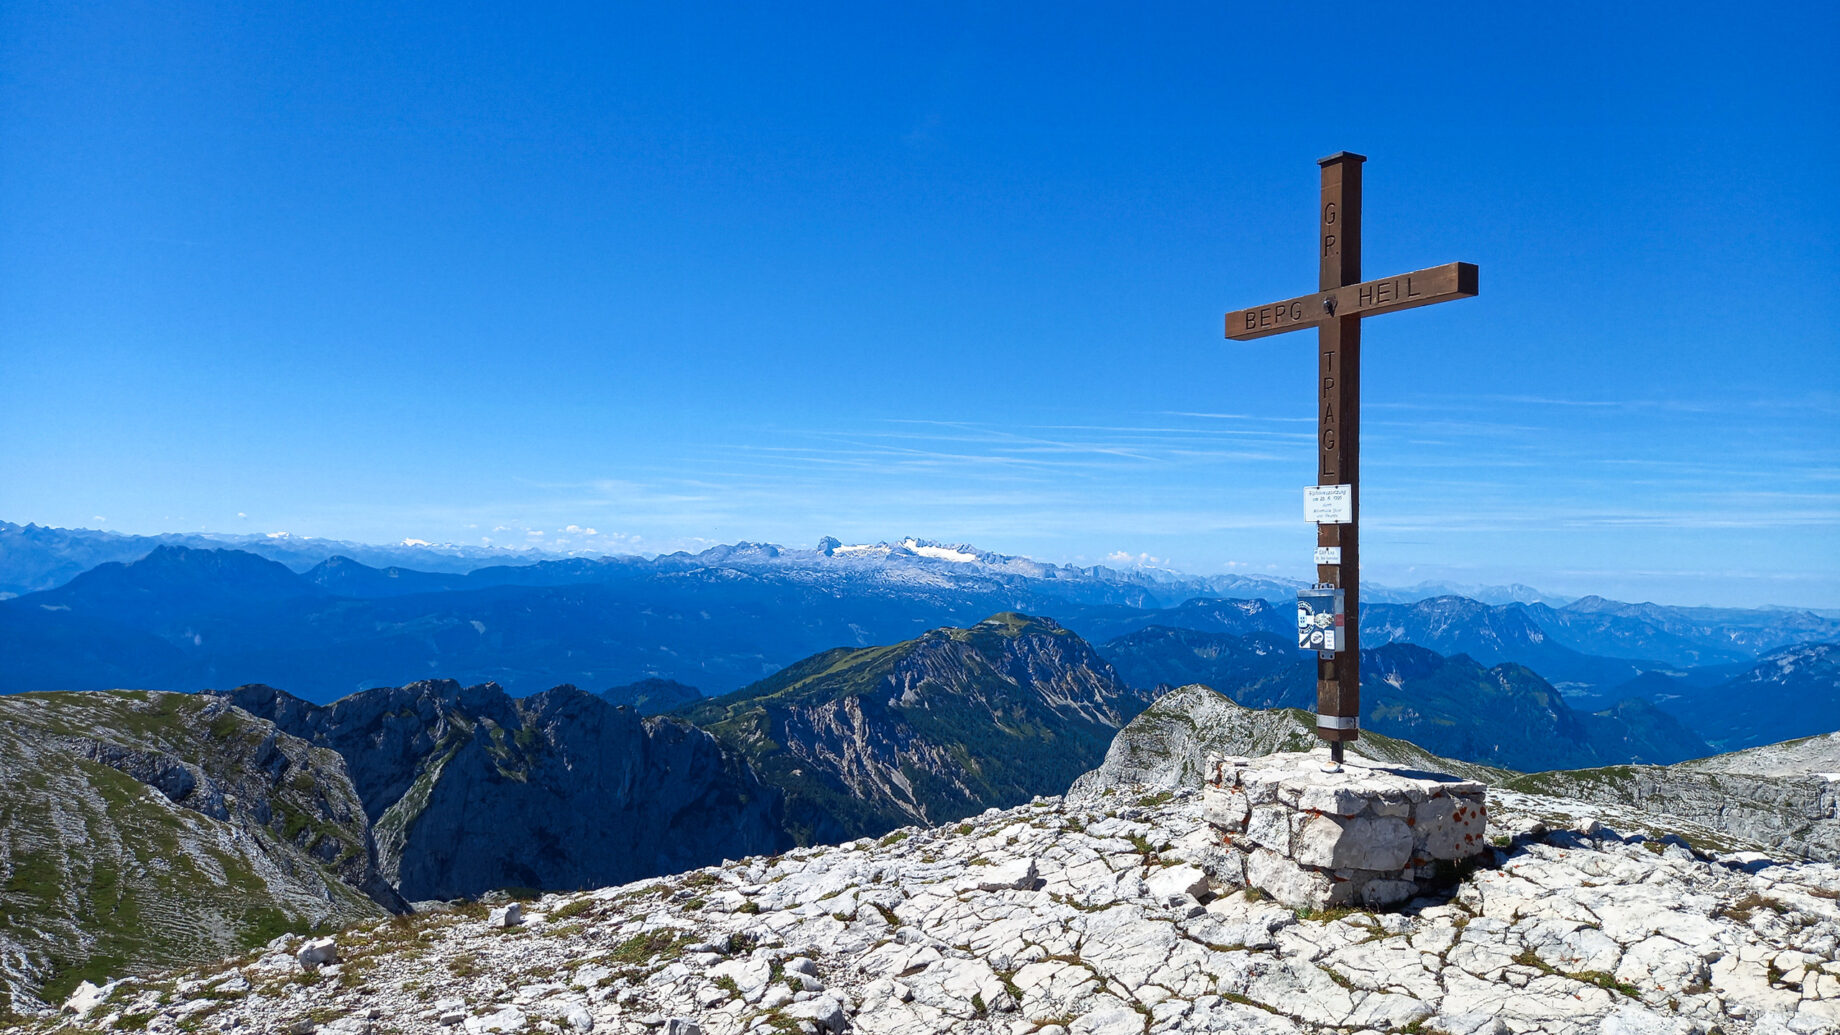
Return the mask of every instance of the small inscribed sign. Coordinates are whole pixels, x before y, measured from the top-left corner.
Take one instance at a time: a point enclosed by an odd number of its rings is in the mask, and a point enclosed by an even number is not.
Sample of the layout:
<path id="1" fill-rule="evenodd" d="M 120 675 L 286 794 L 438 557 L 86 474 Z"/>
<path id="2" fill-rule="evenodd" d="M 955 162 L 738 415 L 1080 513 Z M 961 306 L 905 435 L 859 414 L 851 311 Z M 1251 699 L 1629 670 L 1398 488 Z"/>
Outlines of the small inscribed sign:
<path id="1" fill-rule="evenodd" d="M 1320 524 L 1347 524 L 1353 522 L 1352 486 L 1348 484 L 1311 486 L 1304 489 L 1305 519 Z"/>

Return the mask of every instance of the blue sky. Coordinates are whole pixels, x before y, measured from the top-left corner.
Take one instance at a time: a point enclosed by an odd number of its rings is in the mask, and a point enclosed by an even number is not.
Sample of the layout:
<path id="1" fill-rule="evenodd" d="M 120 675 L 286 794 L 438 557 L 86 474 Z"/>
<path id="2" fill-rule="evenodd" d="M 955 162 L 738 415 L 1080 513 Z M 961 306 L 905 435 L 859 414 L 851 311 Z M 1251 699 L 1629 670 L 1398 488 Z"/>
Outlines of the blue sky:
<path id="1" fill-rule="evenodd" d="M 1840 364 L 1836 364 L 1836 15 L 1830 5 L 1474 5 L 1423 16 L 1380 5 L 1033 6 L 837 6 L 85 5 L 16 3 L 0 19 L 0 518 L 135 532 L 197 529 L 653 551 L 712 541 L 932 538 L 1064 562 L 1130 558 L 1189 571 L 1306 574 L 1313 535 L 1299 504 L 1311 471 L 1311 335 L 1223 342 L 1223 311 L 1311 291 L 1317 157 L 1345 148 L 1366 154 L 1365 267 L 1370 277 L 1464 259 L 1481 265 L 1481 297 L 1368 321 L 1364 341 L 1364 570 L 1369 580 L 1503 582 L 1678 603 L 1840 605 Z"/>

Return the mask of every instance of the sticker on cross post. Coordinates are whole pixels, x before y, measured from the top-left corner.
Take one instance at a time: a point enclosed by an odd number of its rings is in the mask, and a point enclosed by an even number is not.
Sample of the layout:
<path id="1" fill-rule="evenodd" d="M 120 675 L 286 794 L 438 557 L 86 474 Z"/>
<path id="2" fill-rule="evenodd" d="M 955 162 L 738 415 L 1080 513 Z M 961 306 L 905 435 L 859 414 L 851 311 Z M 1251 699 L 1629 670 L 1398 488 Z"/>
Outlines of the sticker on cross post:
<path id="1" fill-rule="evenodd" d="M 1332 716 L 1318 713 L 1317 718 L 1317 725 L 1318 729 L 1358 730 L 1358 717 L 1350 716 Z"/>
<path id="2" fill-rule="evenodd" d="M 1345 590 L 1320 586 L 1298 591 L 1298 648 L 1324 655 L 1345 649 Z"/>

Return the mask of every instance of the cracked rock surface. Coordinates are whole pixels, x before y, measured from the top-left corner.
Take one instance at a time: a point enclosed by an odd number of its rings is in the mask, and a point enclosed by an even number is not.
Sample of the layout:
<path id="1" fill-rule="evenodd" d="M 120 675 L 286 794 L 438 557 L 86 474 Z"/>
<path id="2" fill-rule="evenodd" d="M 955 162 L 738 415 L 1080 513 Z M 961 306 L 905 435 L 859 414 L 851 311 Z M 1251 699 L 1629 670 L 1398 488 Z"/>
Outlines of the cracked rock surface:
<path id="1" fill-rule="evenodd" d="M 1777 863 L 1758 855 L 1698 856 L 1677 840 L 1625 840 L 1609 830 L 1491 829 L 1500 846 L 1444 894 L 1387 910 L 1301 914 L 1204 876 L 1220 847 L 1193 791 L 1115 791 L 1079 800 L 1046 799 L 946 827 L 750 859 L 626 886 L 532 900 L 516 920 L 483 904 L 353 926 L 336 934 L 336 962 L 302 965 L 300 938 L 280 938 L 261 954 L 212 967 L 80 992 L 63 1016 L 27 1021 L 28 1028 L 258 1033 L 514 1032 L 729 1035 L 745 1032 L 969 1033 L 1099 1035 L 1189 1032 L 1710 1033 L 1736 1034 L 1840 1031 L 1840 868 L 1824 863 Z"/>

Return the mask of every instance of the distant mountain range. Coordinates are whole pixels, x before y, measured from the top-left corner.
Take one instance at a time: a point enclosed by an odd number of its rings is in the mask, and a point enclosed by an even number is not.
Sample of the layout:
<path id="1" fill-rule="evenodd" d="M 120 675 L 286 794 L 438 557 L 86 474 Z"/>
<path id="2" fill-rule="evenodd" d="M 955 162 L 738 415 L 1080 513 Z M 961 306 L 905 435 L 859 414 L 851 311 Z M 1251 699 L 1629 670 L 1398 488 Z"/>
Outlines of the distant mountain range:
<path id="1" fill-rule="evenodd" d="M 669 573 L 715 567 L 764 573 L 800 571 L 807 577 L 947 584 L 969 577 L 999 584 L 1025 580 L 1066 583 L 1066 595 L 1121 601 L 1142 593 L 1172 602 L 1200 595 L 1264 596 L 1279 601 L 1294 593 L 1298 580 L 1234 575 L 1195 577 L 1157 569 L 1059 566 L 956 544 L 944 544 L 911 537 L 893 542 L 850 546 L 828 536 L 811 550 L 745 542 L 712 547 L 697 554 L 678 552 L 651 557 L 548 553 L 532 550 L 409 542 L 381 546 L 276 533 L 265 535 L 175 533 L 145 537 L 0 522 L 0 597 L 52 589 L 101 563 L 138 561 L 160 547 L 239 550 L 274 561 L 303 574 L 329 561 L 340 562 L 312 576 L 340 594 L 364 597 L 499 585 L 552 585 L 606 581 L 614 571 Z M 420 578 L 429 574 L 473 576 L 456 580 Z"/>
<path id="2" fill-rule="evenodd" d="M 1659 669 L 1595 694 L 1547 696 L 1554 688 L 1533 667 L 1482 649 L 1470 654 L 1459 640 L 1448 657 L 1404 641 L 1362 650 L 1363 721 L 1367 728 L 1413 740 L 1444 755 L 1524 770 L 1631 762 L 1662 764 L 1840 729 L 1840 645 L 1800 644 L 1779 649 L 1755 660 L 1672 673 Z M 1097 649 L 1134 686 L 1204 684 L 1250 707 L 1314 707 L 1314 684 L 1310 664 L 1286 641 L 1266 631 L 1239 634 L 1153 626 L 1104 642 Z M 1518 683 L 1534 688 L 1533 704 L 1521 715 L 1495 697 L 1499 689 Z M 1454 636 L 1430 636 L 1448 649 Z"/>
<path id="3" fill-rule="evenodd" d="M 128 535 L 88 529 L 66 529 L 0 521 L 0 598 L 55 588 L 84 571 L 104 563 L 136 561 L 162 545 L 205 550 L 228 548 L 253 553 L 302 571 L 336 555 L 379 567 L 404 566 L 427 572 L 466 572 L 486 565 L 529 563 L 545 557 L 531 550 L 437 544 L 408 541 L 392 545 L 376 545 L 285 534 L 166 533 L 157 535 Z"/>
<path id="4" fill-rule="evenodd" d="M 55 587 L 0 601 L 0 692 L 128 687 L 181 690 L 267 683 L 322 703 L 365 689 L 440 677 L 468 685 L 496 683 L 514 697 L 565 683 L 607 693 L 608 700 L 653 714 L 752 685 L 805 658 L 837 648 L 862 649 L 904 642 L 929 629 L 971 626 L 993 612 L 1043 615 L 1102 649 L 1133 688 L 1202 680 L 1229 693 L 1299 694 L 1290 586 L 1265 579 L 1179 577 L 1165 572 L 1060 566 L 919 539 L 854 547 L 828 538 L 809 551 L 746 543 L 657 557 L 566 558 L 434 572 L 328 556 L 301 571 L 247 551 L 157 544 L 142 558 L 98 564 Z M 1809 611 L 1661 607 L 1589 597 L 1556 607 L 1546 602 L 1490 604 L 1455 595 L 1403 603 L 1369 600 L 1361 608 L 1362 645 L 1412 644 L 1486 671 L 1520 665 L 1559 691 L 1588 727 L 1610 713 L 1624 759 L 1662 760 L 1713 747 L 1734 748 L 1832 729 L 1820 695 L 1834 686 L 1834 666 L 1819 660 L 1751 675 L 1761 656 L 1840 641 L 1840 620 Z M 147 545 L 124 537 L 0 524 L 0 570 L 50 572 L 50 553 Z M 308 540 L 262 539 L 260 546 L 302 561 Z M 465 557 L 409 545 L 393 550 L 466 568 Z M 1687 723 L 1687 741 L 1655 717 L 1663 712 Z M 1543 757 L 1547 764 L 1589 764 L 1588 754 Z M 1747 679 L 1739 708 L 1724 706 L 1738 679 Z M 1184 632 L 1216 636 L 1178 644 Z"/>
<path id="5" fill-rule="evenodd" d="M 0 602 L 0 632 L 16 663 L 0 675 L 0 690 L 103 688 L 122 685 L 182 689 L 260 681 L 286 685 L 313 699 L 328 700 L 370 685 L 392 685 L 431 675 L 498 683 L 519 694 L 566 682 L 595 688 L 657 677 L 726 693 L 825 648 L 895 642 L 932 627 L 968 624 L 1003 609 L 1050 615 L 1095 643 L 1154 625 L 1212 631 L 1290 635 L 1288 595 L 1259 580 L 1183 580 L 1101 568 L 1073 569 L 908 539 L 899 545 L 793 551 L 751 543 L 659 558 L 580 558 L 443 573 L 371 566 L 336 556 L 299 573 L 244 551 L 161 546 L 134 562 L 106 562 L 55 588 Z M 1766 649 L 1840 639 L 1840 621 L 1808 612 L 1666 608 L 1587 599 L 1559 609 L 1543 604 L 1487 605 L 1458 596 L 1404 604 L 1369 602 L 1362 609 L 1364 643 L 1406 641 L 1491 664 L 1512 660 L 1536 669 L 1568 693 L 1609 690 L 1649 671 L 1668 671 L 1703 685 L 1733 674 L 1690 672 L 1749 662 Z"/>
<path id="6" fill-rule="evenodd" d="M 761 570 L 799 568 L 861 574 L 878 568 L 1115 583 L 1161 588 L 1154 595 L 1174 601 L 1196 596 L 1256 597 L 1284 603 L 1302 583 L 1296 578 L 1235 575 L 1196 577 L 1156 568 L 1121 569 L 1047 564 L 958 544 L 946 544 L 913 537 L 891 542 L 851 545 L 826 536 L 812 550 L 743 542 L 713 547 L 698 554 L 674 553 L 654 557 L 614 556 L 599 552 L 438 544 L 412 539 L 393 544 L 370 544 L 286 534 L 169 533 L 147 536 L 0 522 L 0 599 L 55 588 L 98 564 L 137 561 L 159 546 L 240 550 L 281 563 L 298 574 L 330 561 L 356 561 L 346 583 L 336 565 L 316 577 L 341 595 L 373 596 L 517 583 L 518 578 L 498 571 L 482 580 L 428 579 L 426 575 L 466 575 L 484 568 L 529 567 L 568 559 L 667 570 L 710 565 Z M 1426 582 L 1408 588 L 1369 584 L 1365 598 L 1373 602 L 1406 603 L 1434 596 L 1457 595 L 1494 604 L 1542 602 L 1559 606 L 1569 599 L 1522 585 L 1494 586 Z M 558 584 L 554 568 L 523 584 Z M 371 576 L 364 568 L 385 570 L 382 577 Z M 593 571 L 592 567 L 576 567 L 579 576 Z"/>
<path id="7" fill-rule="evenodd" d="M 1734 751 L 1807 735 L 1840 730 L 1840 646 L 1831 643 L 1801 644 L 1776 650 L 1748 665 L 1736 666 L 1729 679 L 1709 685 L 1687 676 L 1649 673 L 1611 692 L 1620 699 L 1636 698 L 1656 705 L 1702 733 L 1711 745 L 1722 751 Z"/>
<path id="8" fill-rule="evenodd" d="M 1840 639 L 1840 621 L 1804 610 L 1672 608 L 1651 604 L 1623 605 L 1590 596 L 1560 609 L 1541 604 L 1491 605 L 1459 596 L 1440 596 L 1405 604 L 1365 601 L 1360 607 L 1362 645 L 1407 641 L 1448 654 L 1465 653 L 1488 665 L 1510 660 L 1533 667 L 1562 687 L 1611 689 L 1646 671 L 1665 671 L 1686 677 L 1692 669 L 1704 670 L 1691 678 L 1698 684 L 1723 680 L 1765 652 L 1792 644 Z M 1156 626 L 1245 635 L 1261 632 L 1282 638 L 1293 636 L 1292 610 L 1286 602 L 1192 599 L 1169 608 L 1090 607 L 1069 612 L 1065 620 L 1094 640 L 1111 639 L 1135 630 Z"/>
<path id="9" fill-rule="evenodd" d="M 0 602 L 0 641 L 9 646 L 10 664 L 0 671 L 0 691 L 126 687 L 185 689 L 267 681 L 324 702 L 363 688 L 440 675 L 467 683 L 496 682 L 519 694 L 562 683 L 599 688 L 647 678 L 672 679 L 719 693 L 747 685 L 809 655 L 839 646 L 865 647 L 908 639 L 932 627 L 969 625 L 996 611 L 1054 614 L 1090 605 L 1155 606 L 1203 587 L 1051 572 L 1043 575 L 965 568 L 937 558 L 892 565 L 849 560 L 834 568 L 734 562 L 734 555 L 771 561 L 772 548 L 733 549 L 692 559 L 568 561 L 485 569 L 461 576 L 369 569 L 347 560 L 325 562 L 303 574 L 245 552 L 162 546 L 136 562 L 103 564 L 56 588 Z M 451 578 L 453 587 L 402 593 L 400 586 Z"/>

